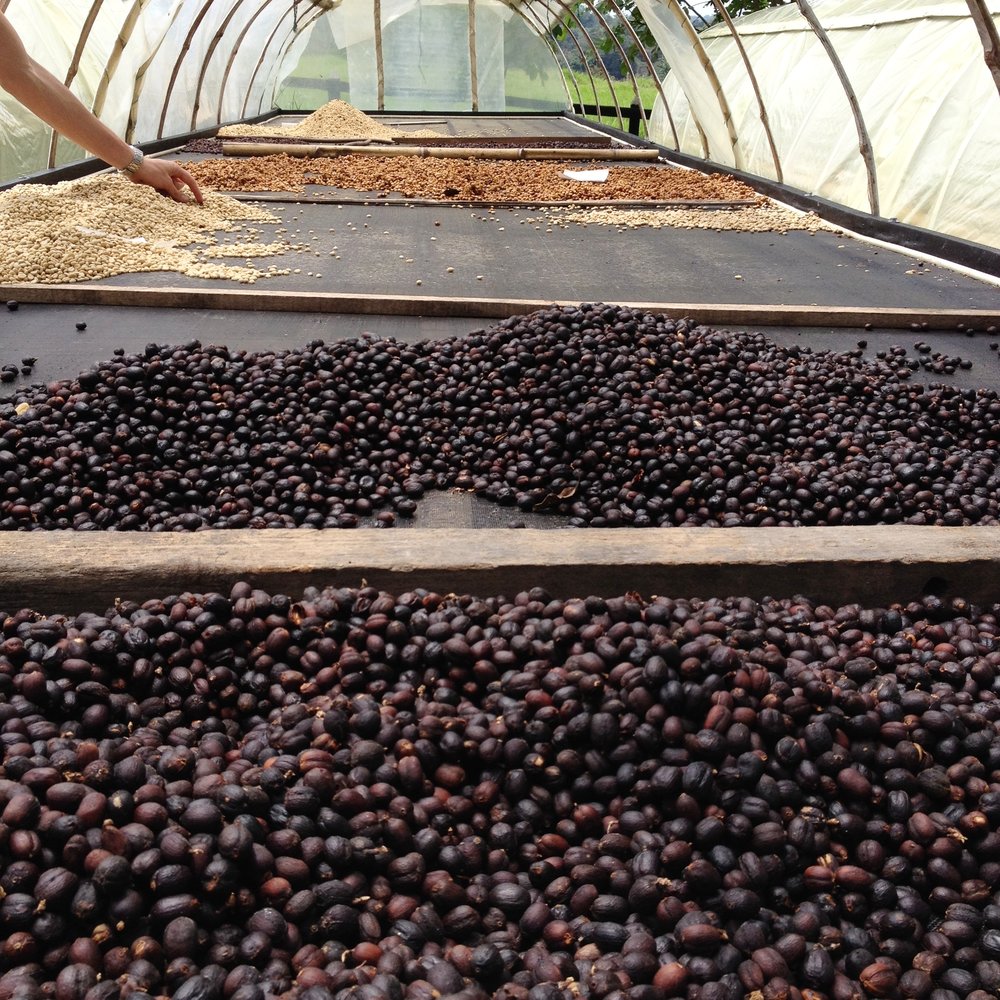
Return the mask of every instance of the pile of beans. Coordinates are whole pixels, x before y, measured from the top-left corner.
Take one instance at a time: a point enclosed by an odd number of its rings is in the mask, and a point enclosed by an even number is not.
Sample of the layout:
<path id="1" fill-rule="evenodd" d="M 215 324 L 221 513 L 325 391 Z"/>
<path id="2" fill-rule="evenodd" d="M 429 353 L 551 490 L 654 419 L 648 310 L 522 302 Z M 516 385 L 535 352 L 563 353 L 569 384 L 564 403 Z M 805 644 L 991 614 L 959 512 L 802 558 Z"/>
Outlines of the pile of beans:
<path id="1" fill-rule="evenodd" d="M 684 209 L 639 209 L 593 208 L 556 210 L 543 220 L 548 224 L 615 227 L 619 232 L 642 227 L 661 228 L 705 229 L 719 231 L 761 232 L 818 231 L 835 229 L 814 214 L 798 212 L 769 201 L 754 206 L 729 209 L 688 208 Z"/>
<path id="2" fill-rule="evenodd" d="M 259 208 L 213 192 L 206 192 L 204 205 L 176 202 L 147 186 L 135 184 L 117 174 L 101 174 L 55 184 L 19 184 L 0 193 L 0 273 L 4 282 L 55 283 L 101 278 L 124 273 L 175 271 L 199 278 L 229 279 L 248 284 L 272 274 L 252 267 L 250 258 L 274 256 L 301 248 L 285 241 L 264 244 L 250 223 L 278 222 L 278 218 Z M 246 239 L 229 243 L 218 241 L 218 232 L 235 233 L 246 230 Z M 246 265 L 219 264 L 214 258 L 233 257 L 245 259 Z"/>
<path id="3" fill-rule="evenodd" d="M 589 305 L 537 312 L 455 339 L 410 345 L 372 337 L 255 354 L 196 343 L 175 347 L 150 345 L 142 355 L 119 354 L 72 380 L 31 388 L 0 408 L 0 530 L 53 528 L 182 531 L 204 528 L 351 527 L 372 516 L 381 527 L 412 514 L 425 491 L 460 487 L 502 505 L 566 514 L 574 526 L 728 526 L 915 524 L 940 525 L 997 524 L 999 491 L 1000 401 L 995 392 L 912 385 L 905 351 L 865 362 L 860 350 L 839 354 L 776 346 L 760 334 L 717 331 L 618 307 Z"/>
<path id="4" fill-rule="evenodd" d="M 217 135 L 226 138 L 233 136 L 260 138 L 270 137 L 303 139 L 370 138 L 388 140 L 410 136 L 437 137 L 440 133 L 427 129 L 407 130 L 390 126 L 366 114 L 346 101 L 336 99 L 326 103 L 294 125 L 257 125 L 239 124 L 225 125 L 218 129 Z"/>
<path id="5" fill-rule="evenodd" d="M 647 165 L 611 166 L 606 183 L 578 182 L 562 176 L 565 170 L 579 170 L 586 161 L 558 162 L 523 160 L 449 159 L 414 156 L 383 157 L 370 155 L 301 158 L 282 155 L 212 158 L 183 164 L 203 186 L 220 191 L 302 191 L 306 185 L 324 185 L 342 189 L 457 202 L 511 202 L 532 204 L 556 201 L 669 201 L 674 200 L 763 202 L 762 197 L 748 185 L 726 174 L 708 175 L 672 167 Z"/>
<path id="6" fill-rule="evenodd" d="M 6 1000 L 264 1000 L 269 996 L 311 1000 L 844 1000 L 986 1000 L 1000 989 L 999 611 L 935 599 L 874 609 L 823 606 L 805 600 L 557 599 L 535 588 L 511 599 L 347 589 L 307 590 L 297 602 L 239 583 L 229 595 L 184 593 L 69 618 L 24 610 L 0 616 L 0 994 Z"/>

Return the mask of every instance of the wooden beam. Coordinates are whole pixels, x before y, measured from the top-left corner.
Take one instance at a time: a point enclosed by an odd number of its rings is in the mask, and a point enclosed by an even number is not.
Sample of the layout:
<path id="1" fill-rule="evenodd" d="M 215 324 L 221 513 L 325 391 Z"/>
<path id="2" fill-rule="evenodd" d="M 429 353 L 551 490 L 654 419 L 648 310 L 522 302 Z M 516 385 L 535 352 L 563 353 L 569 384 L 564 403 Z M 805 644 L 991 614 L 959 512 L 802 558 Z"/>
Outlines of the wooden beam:
<path id="1" fill-rule="evenodd" d="M 479 112 L 478 64 L 477 45 L 476 12 L 476 0 L 468 0 L 468 27 L 471 99 L 471 111 Z"/>
<path id="2" fill-rule="evenodd" d="M 481 318 L 505 318 L 551 307 L 580 305 L 578 300 L 448 297 L 287 291 L 222 288 L 200 288 L 112 285 L 82 282 L 58 284 L 0 284 L 0 297 L 24 303 L 162 308 L 214 309 L 244 311 Z M 930 330 L 981 329 L 1000 323 L 1000 306 L 996 310 L 823 306 L 756 304 L 618 302 L 623 307 L 677 319 L 690 318 L 699 323 L 720 326 L 783 326 L 853 328 L 910 329 L 913 323 L 927 323 Z"/>
<path id="3" fill-rule="evenodd" d="M 625 200 L 617 201 L 577 199 L 540 202 L 490 200 L 486 201 L 463 200 L 445 204 L 466 208 L 519 209 L 535 210 L 562 207 L 616 209 L 684 209 L 693 208 L 709 211 L 725 211 L 758 206 L 758 202 L 750 199 L 735 201 L 671 200 Z M 424 207 L 441 208 L 441 200 L 412 198 L 374 199 L 370 196 L 350 196 L 289 192 L 256 192 L 252 193 L 228 192 L 235 200 L 256 203 L 281 204 L 329 204 L 399 208 Z"/>
<path id="4" fill-rule="evenodd" d="M 1000 93 L 1000 36 L 986 0 L 967 0 L 970 12 L 983 46 L 984 54 L 984 60 Z"/>
<path id="5" fill-rule="evenodd" d="M 914 599 L 927 592 L 965 597 L 977 603 L 994 603 L 1000 564 L 1000 530 L 985 527 L 953 528 L 886 526 L 845 528 L 629 529 L 500 529 L 294 530 L 221 530 L 183 534 L 71 532 L 3 533 L 0 537 L 0 610 L 12 613 L 26 606 L 47 614 L 105 610 L 118 598 L 140 602 L 184 591 L 225 593 L 240 579 L 271 592 L 297 596 L 306 586 L 372 586 L 398 592 L 420 586 L 441 592 L 506 596 L 539 585 L 555 596 L 639 594 L 683 597 L 801 595 L 835 605 L 853 602 L 873 606 Z"/>
<path id="6" fill-rule="evenodd" d="M 675 123 L 664 91 L 662 82 L 646 46 L 637 33 L 632 21 L 638 18 L 649 31 L 637 7 L 629 14 L 614 0 L 605 0 L 606 4 L 616 16 L 618 22 L 630 35 L 637 50 L 646 64 L 649 76 L 655 85 L 656 91 L 661 100 L 674 140 L 674 148 L 680 148 Z M 646 125 L 648 139 L 648 120 L 645 115 L 641 93 L 636 88 L 635 99 L 643 113 L 643 120 Z"/>
<path id="7" fill-rule="evenodd" d="M 176 58 L 166 87 L 165 94 L 162 102 L 157 137 L 162 137 L 164 130 L 170 102 L 184 60 L 203 21 L 209 12 L 215 0 L 206 0 L 191 23 Z M 185 99 L 190 100 L 189 95 L 185 95 Z"/>
<path id="8" fill-rule="evenodd" d="M 385 110 L 385 82 L 383 48 L 383 28 L 382 21 L 381 0 L 373 0 L 373 25 L 376 66 L 377 88 L 376 98 L 377 102 L 377 109 L 381 111 Z"/>
<path id="9" fill-rule="evenodd" d="M 767 139 L 775 169 L 775 177 L 777 181 L 782 182 L 783 178 L 782 166 L 771 127 L 767 110 L 760 87 L 747 51 L 733 20 L 721 0 L 713 0 L 717 13 L 727 26 L 733 38 L 739 52 L 757 101 L 759 117 Z"/>
<path id="10" fill-rule="evenodd" d="M 216 30 L 205 52 L 199 72 L 198 79 L 191 102 L 191 112 L 190 127 L 191 131 L 196 131 L 201 102 L 201 94 L 210 63 L 215 52 L 230 24 L 240 9 L 245 0 L 235 0 L 228 11 L 225 17 Z M 221 108 L 217 108 L 216 121 L 221 120 Z"/>
<path id="11" fill-rule="evenodd" d="M 349 155 L 385 157 L 412 157 L 505 160 L 525 159 L 544 160 L 655 161 L 659 159 L 659 151 L 654 148 L 623 147 L 596 151 L 591 148 L 497 147 L 444 145 L 440 146 L 398 145 L 361 145 L 326 143 L 274 143 L 263 139 L 259 141 L 222 142 L 223 154 L 227 156 L 257 156 L 282 155 L 299 158 L 333 157 Z"/>
<path id="12" fill-rule="evenodd" d="M 870 212 L 874 216 L 880 215 L 877 173 L 874 151 L 858 98 L 845 68 L 834 45 L 808 0 L 795 0 L 800 11 L 819 41 L 830 61 L 838 78 L 852 113 L 858 135 L 859 149 L 866 169 Z"/>

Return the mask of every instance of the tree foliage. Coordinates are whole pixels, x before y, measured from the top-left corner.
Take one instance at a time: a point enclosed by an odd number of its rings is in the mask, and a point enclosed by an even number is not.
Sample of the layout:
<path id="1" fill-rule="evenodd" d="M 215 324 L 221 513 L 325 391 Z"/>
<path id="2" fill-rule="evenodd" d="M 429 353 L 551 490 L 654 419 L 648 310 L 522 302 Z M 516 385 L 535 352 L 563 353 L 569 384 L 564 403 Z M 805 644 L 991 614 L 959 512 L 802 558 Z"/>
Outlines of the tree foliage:
<path id="1" fill-rule="evenodd" d="M 727 11 L 733 18 L 757 11 L 767 8 L 781 6 L 793 2 L 793 0 L 727 0 L 724 4 Z"/>

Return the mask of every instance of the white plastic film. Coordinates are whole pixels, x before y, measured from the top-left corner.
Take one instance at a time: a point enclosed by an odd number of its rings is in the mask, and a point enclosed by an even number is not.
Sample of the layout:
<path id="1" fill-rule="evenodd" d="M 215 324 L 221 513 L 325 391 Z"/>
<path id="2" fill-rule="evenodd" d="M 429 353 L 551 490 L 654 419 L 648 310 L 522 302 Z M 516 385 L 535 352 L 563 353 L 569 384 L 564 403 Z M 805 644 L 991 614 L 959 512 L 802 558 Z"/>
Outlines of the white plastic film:
<path id="1" fill-rule="evenodd" d="M 691 114 L 700 126 L 707 144 L 707 156 L 722 165 L 737 166 L 737 159 L 727 127 L 722 103 L 713 82 L 692 45 L 687 20 L 676 4 L 669 4 L 661 0 L 637 0 L 637 6 L 671 69 L 670 76 L 679 81 L 690 104 Z M 705 151 L 699 138 L 697 155 L 702 155 Z"/>
<path id="2" fill-rule="evenodd" d="M 880 215 L 988 245 L 1000 247 L 1000 191 L 993 181 L 1000 166 L 1000 95 L 985 63 L 981 43 L 965 3 L 896 0 L 890 6 L 880 0 L 817 2 L 812 6 L 833 43 L 856 92 L 875 155 Z M 786 5 L 739 19 L 736 24 L 762 93 L 786 183 L 830 200 L 868 211 L 867 177 L 850 108 L 828 57 L 796 7 Z M 745 66 L 729 31 L 720 24 L 701 35 L 730 103 L 745 170 L 774 178 L 775 170 Z M 669 73 L 664 87 L 679 134 L 681 149 L 697 156 L 701 153 L 690 94 L 684 91 L 680 77 Z M 659 101 L 651 122 L 651 135 L 668 146 L 673 141 Z M 993 0 L 990 12 L 1000 18 L 1000 2 Z"/>

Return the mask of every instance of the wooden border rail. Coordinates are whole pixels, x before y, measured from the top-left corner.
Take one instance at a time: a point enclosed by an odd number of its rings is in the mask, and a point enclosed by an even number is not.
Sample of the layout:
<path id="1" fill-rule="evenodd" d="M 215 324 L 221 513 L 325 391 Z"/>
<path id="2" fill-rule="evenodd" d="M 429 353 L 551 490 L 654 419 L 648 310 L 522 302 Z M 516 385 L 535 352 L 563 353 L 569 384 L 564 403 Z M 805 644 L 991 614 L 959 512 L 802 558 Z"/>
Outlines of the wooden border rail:
<path id="1" fill-rule="evenodd" d="M 304 530 L 218 530 L 185 534 L 60 532 L 0 533 L 0 610 L 10 613 L 27 606 L 47 614 L 105 610 L 118 598 L 140 602 L 183 592 L 227 591 L 239 579 L 269 591 L 297 596 L 306 586 L 373 586 L 399 592 L 421 586 L 443 593 L 508 596 L 537 585 L 557 596 L 617 595 L 635 591 L 645 596 L 804 596 L 835 605 L 853 602 L 875 607 L 915 599 L 926 593 L 961 596 L 985 606 L 1000 600 L 1000 532 L 995 528 L 942 528 L 888 526 L 847 528 L 488 529 Z"/>
<path id="2" fill-rule="evenodd" d="M 564 160 L 635 161 L 649 162 L 659 160 L 659 150 L 649 148 L 623 147 L 596 150 L 592 148 L 502 147 L 394 145 L 361 145 L 318 143 L 278 143 L 242 140 L 238 142 L 222 141 L 223 156 L 259 156 L 282 155 L 299 158 L 316 158 L 348 156 L 438 158 L 498 160 Z"/>
<path id="3" fill-rule="evenodd" d="M 551 307 L 576 307 L 580 300 L 449 297 L 260 290 L 98 284 L 83 282 L 55 284 L 0 284 L 0 299 L 39 304 L 245 310 L 252 311 L 501 319 Z M 757 304 L 632 302 L 615 300 L 618 306 L 677 319 L 690 318 L 698 323 L 719 326 L 777 326 L 906 329 L 920 323 L 922 330 L 981 330 L 1000 324 L 1000 309 L 931 309 Z"/>

